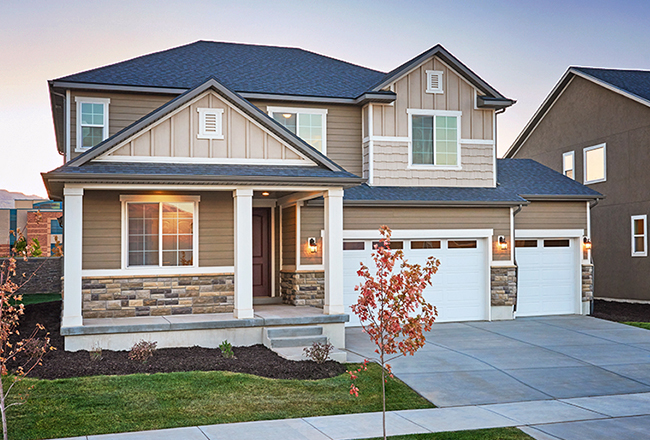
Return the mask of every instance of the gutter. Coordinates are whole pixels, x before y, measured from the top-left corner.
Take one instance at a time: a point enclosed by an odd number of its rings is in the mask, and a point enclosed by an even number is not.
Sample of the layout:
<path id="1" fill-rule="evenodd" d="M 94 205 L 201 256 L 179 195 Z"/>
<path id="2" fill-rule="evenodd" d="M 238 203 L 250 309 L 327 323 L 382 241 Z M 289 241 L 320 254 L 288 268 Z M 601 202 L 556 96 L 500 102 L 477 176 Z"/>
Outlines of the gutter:
<path id="1" fill-rule="evenodd" d="M 453 207 L 457 208 L 470 207 L 510 208 L 514 206 L 518 206 L 527 205 L 527 202 L 515 201 L 510 202 L 506 201 L 441 201 L 431 200 L 427 201 L 407 200 L 390 200 L 386 199 L 382 200 L 347 200 L 344 198 L 344 205 L 356 207 L 373 207 L 382 206 L 382 204 L 389 203 L 393 206 L 406 207 Z M 323 205 L 323 200 L 315 199 L 308 202 L 309 205 Z"/>
<path id="2" fill-rule="evenodd" d="M 521 197 L 527 200 L 532 201 L 577 201 L 596 200 L 604 198 L 603 194 L 587 195 L 535 195 L 517 194 Z"/>

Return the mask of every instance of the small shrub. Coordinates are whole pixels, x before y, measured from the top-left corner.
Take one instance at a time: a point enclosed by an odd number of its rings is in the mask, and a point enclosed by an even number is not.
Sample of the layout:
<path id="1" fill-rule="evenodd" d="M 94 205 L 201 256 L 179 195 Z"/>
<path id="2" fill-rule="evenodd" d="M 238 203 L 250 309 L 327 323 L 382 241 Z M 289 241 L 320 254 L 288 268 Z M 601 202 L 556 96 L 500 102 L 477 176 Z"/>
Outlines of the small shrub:
<path id="1" fill-rule="evenodd" d="M 232 345 L 226 340 L 225 340 L 218 346 L 221 351 L 223 357 L 228 358 L 234 358 L 234 354 L 232 350 Z"/>
<path id="2" fill-rule="evenodd" d="M 329 358 L 330 353 L 334 350 L 334 346 L 329 341 L 326 343 L 322 343 L 314 342 L 311 347 L 304 348 L 305 356 L 319 364 L 326 362 Z"/>
<path id="3" fill-rule="evenodd" d="M 96 362 L 100 361 L 102 358 L 102 350 L 101 346 L 97 343 L 95 343 L 89 352 L 90 358 L 91 361 Z"/>
<path id="4" fill-rule="evenodd" d="M 134 344 L 130 351 L 128 356 L 131 360 L 143 363 L 143 364 L 147 362 L 153 355 L 156 349 L 157 341 L 148 341 L 142 340 L 135 344 Z"/>

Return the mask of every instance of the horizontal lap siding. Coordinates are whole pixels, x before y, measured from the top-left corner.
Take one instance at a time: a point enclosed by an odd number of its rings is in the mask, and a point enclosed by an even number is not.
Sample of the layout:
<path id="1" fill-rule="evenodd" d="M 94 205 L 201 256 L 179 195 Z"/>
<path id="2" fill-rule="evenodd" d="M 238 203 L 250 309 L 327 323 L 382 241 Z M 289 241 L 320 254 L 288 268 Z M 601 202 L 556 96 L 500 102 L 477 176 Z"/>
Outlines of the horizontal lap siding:
<path id="1" fill-rule="evenodd" d="M 209 193 L 201 193 L 201 200 L 199 204 L 199 263 L 200 267 L 217 266 L 234 266 L 234 215 L 233 198 L 231 192 L 211 192 Z"/>
<path id="2" fill-rule="evenodd" d="M 509 251 L 502 251 L 497 248 L 496 242 L 499 235 L 503 235 L 510 242 L 510 208 L 442 208 L 392 207 L 388 206 L 382 207 L 344 207 L 344 230 L 360 230 L 377 229 L 382 225 L 386 225 L 392 229 L 420 229 L 424 230 L 433 229 L 494 229 L 493 260 L 509 260 Z"/>
<path id="3" fill-rule="evenodd" d="M 282 262 L 283 266 L 295 266 L 296 262 L 296 206 L 291 206 L 286 208 L 282 209 Z"/>
<path id="4" fill-rule="evenodd" d="M 301 265 L 310 264 L 322 264 L 322 248 L 323 242 L 320 231 L 324 229 L 324 210 L 320 207 L 302 207 L 300 211 L 301 223 L 301 241 L 300 245 L 301 255 Z M 316 253 L 311 253 L 308 249 L 308 240 L 311 236 L 317 239 L 318 249 Z"/>
<path id="5" fill-rule="evenodd" d="M 532 202 L 531 204 L 522 208 L 521 212 L 515 216 L 515 225 L 516 229 L 586 229 L 587 225 L 586 206 L 585 202 Z"/>

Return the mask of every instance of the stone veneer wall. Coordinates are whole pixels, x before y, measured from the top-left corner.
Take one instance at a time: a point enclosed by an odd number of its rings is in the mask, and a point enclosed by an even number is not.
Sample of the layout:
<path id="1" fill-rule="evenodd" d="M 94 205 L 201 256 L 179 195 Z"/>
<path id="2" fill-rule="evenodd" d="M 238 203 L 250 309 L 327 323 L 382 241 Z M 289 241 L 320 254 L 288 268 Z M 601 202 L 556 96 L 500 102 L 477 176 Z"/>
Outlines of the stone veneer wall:
<path id="1" fill-rule="evenodd" d="M 324 304 L 325 289 L 324 288 L 324 272 L 287 272 L 283 271 L 280 273 L 281 283 L 281 293 L 283 303 L 298 306 L 314 306 L 322 308 Z"/>
<path id="2" fill-rule="evenodd" d="M 11 279 L 18 285 L 23 284 L 18 293 L 23 294 L 50 293 L 60 293 L 62 288 L 62 257 L 29 257 L 26 261 L 20 257 L 16 257 L 16 276 Z"/>
<path id="3" fill-rule="evenodd" d="M 589 301 L 593 299 L 594 286 L 593 273 L 593 265 L 589 264 L 590 265 L 582 265 L 582 301 Z"/>
<path id="4" fill-rule="evenodd" d="M 511 306 L 516 303 L 517 293 L 517 268 L 513 266 L 511 267 L 491 267 L 491 306 Z"/>
<path id="5" fill-rule="evenodd" d="M 179 276 L 137 277 L 83 277 L 82 288 L 83 299 L 82 314 L 84 318 L 107 318 L 187 314 L 220 313 L 232 312 L 234 308 L 234 274 L 219 274 L 215 275 Z"/>

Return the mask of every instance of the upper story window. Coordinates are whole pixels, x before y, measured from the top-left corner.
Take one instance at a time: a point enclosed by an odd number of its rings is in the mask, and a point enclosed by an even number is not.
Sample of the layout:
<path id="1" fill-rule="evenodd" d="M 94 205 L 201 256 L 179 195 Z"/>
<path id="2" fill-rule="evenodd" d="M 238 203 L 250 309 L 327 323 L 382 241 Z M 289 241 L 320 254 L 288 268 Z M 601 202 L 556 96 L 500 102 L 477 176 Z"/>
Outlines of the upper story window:
<path id="1" fill-rule="evenodd" d="M 76 97 L 75 100 L 77 104 L 77 151 L 82 151 L 92 147 L 105 140 L 108 136 L 108 107 L 111 99 L 106 98 L 92 98 Z"/>
<path id="2" fill-rule="evenodd" d="M 199 128 L 198 139 L 224 139 L 222 125 L 224 109 L 202 108 L 198 108 L 197 110 L 199 114 Z"/>
<path id="3" fill-rule="evenodd" d="M 632 232 L 631 236 L 632 256 L 647 256 L 647 215 L 637 215 L 631 217 L 631 226 Z"/>
<path id="4" fill-rule="evenodd" d="M 414 110 L 408 109 L 409 119 L 410 148 L 409 152 L 410 158 L 410 165 L 417 166 L 430 166 L 456 168 L 460 168 L 460 120 L 461 112 L 424 110 Z"/>
<path id="5" fill-rule="evenodd" d="M 575 164 L 575 155 L 574 151 L 570 151 L 563 154 L 563 174 L 571 179 L 575 179 L 575 170 L 574 172 Z"/>
<path id="6" fill-rule="evenodd" d="M 443 93 L 443 87 L 442 83 L 443 71 L 433 71 L 427 70 L 426 73 L 427 84 L 426 85 L 426 93 Z"/>
<path id="7" fill-rule="evenodd" d="M 599 145 L 588 147 L 583 150 L 584 172 L 584 183 L 587 184 L 606 181 L 606 144 L 599 144 Z"/>
<path id="8" fill-rule="evenodd" d="M 321 109 L 289 108 L 287 107 L 268 107 L 267 109 L 270 116 L 297 136 L 322 153 L 326 155 L 326 121 L 327 109 Z"/>

